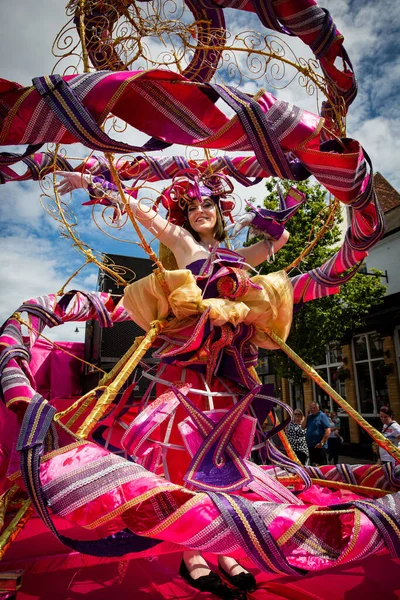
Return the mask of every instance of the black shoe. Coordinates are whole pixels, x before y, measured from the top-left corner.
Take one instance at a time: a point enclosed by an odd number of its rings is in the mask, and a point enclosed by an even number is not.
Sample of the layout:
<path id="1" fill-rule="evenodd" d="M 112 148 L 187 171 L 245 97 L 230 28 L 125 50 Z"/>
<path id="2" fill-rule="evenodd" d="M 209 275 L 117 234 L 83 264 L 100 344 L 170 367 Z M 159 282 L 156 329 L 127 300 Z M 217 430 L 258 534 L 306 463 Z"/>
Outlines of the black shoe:
<path id="1" fill-rule="evenodd" d="M 234 586 L 240 590 L 248 592 L 253 592 L 256 588 L 256 581 L 254 577 L 251 573 L 247 572 L 243 572 L 236 575 L 229 575 L 218 562 L 220 570 L 229 582 Z"/>
<path id="2" fill-rule="evenodd" d="M 194 588 L 202 592 L 209 592 L 224 600 L 246 600 L 246 593 L 239 590 L 232 590 L 224 584 L 218 574 L 217 574 L 212 571 L 208 574 L 195 579 L 192 578 L 188 569 L 183 559 L 182 560 L 179 571 L 181 577 Z"/>

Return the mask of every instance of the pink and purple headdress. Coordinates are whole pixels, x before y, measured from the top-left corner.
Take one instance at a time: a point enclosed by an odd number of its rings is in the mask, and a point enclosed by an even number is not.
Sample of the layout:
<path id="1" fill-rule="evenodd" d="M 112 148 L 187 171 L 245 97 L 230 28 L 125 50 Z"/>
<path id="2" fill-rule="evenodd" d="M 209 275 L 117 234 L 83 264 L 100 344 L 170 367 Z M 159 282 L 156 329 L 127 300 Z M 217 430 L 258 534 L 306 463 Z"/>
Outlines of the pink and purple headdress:
<path id="1" fill-rule="evenodd" d="M 168 210 L 168 215 L 171 222 L 178 225 L 182 225 L 186 217 L 186 210 L 188 205 L 195 200 L 201 202 L 206 198 L 211 198 L 219 205 L 222 215 L 232 219 L 231 212 L 234 207 L 234 201 L 227 196 L 233 192 L 233 185 L 226 175 L 221 173 L 205 174 L 194 168 L 188 168 L 180 171 L 175 175 L 170 186 L 163 191 L 159 199 L 164 207 Z"/>

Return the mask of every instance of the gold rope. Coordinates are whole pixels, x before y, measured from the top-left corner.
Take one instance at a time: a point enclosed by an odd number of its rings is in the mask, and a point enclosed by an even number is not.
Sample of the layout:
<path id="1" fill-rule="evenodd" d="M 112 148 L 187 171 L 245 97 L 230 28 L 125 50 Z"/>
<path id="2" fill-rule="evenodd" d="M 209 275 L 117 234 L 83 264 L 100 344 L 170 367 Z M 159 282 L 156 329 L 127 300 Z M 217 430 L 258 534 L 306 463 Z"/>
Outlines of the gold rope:
<path id="1" fill-rule="evenodd" d="M 89 58 L 86 43 L 85 20 L 85 10 L 86 0 L 79 0 L 79 34 L 82 47 L 82 56 L 84 67 L 84 72 L 90 72 Z"/>
<path id="2" fill-rule="evenodd" d="M 398 462 L 400 462 L 400 450 L 397 448 L 378 431 L 373 427 L 345 400 L 310 366 L 304 361 L 278 336 L 270 329 L 267 329 L 266 332 L 293 361 L 296 364 L 314 381 L 350 416 L 355 420 L 357 424 L 365 430 L 378 445 L 389 453 Z"/>
<path id="3" fill-rule="evenodd" d="M 367 486 L 346 483 L 341 481 L 327 480 L 316 478 L 311 478 L 312 483 L 324 487 L 336 489 L 346 489 L 353 492 L 369 496 L 383 497 L 394 492 L 390 490 L 384 490 Z M 278 481 L 284 485 L 292 485 L 297 483 L 304 484 L 303 480 L 297 476 L 277 476 Z"/>
<path id="4" fill-rule="evenodd" d="M 2 560 L 9 547 L 19 534 L 30 517 L 34 512 L 34 510 L 29 499 L 24 501 L 21 507 L 6 528 L 0 535 L 0 561 Z M 12 490 L 17 486 L 13 486 Z"/>
<path id="5" fill-rule="evenodd" d="M 97 402 L 91 413 L 85 420 L 78 430 L 76 435 L 81 438 L 87 438 L 97 423 L 105 414 L 108 408 L 115 398 L 123 384 L 125 383 L 135 367 L 150 347 L 160 331 L 163 329 L 168 321 L 156 321 L 152 323 L 151 328 L 121 370 L 112 383 L 107 386 L 104 392 Z"/>

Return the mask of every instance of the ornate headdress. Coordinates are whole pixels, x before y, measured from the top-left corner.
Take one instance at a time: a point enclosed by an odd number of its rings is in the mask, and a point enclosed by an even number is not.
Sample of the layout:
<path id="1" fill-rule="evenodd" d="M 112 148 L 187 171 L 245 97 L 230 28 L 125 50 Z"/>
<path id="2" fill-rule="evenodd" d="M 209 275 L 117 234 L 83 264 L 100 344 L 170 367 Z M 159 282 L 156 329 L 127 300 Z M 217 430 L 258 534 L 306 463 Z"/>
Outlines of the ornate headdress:
<path id="1" fill-rule="evenodd" d="M 186 217 L 186 210 L 188 205 L 195 200 L 202 202 L 204 198 L 211 198 L 218 203 L 222 215 L 232 219 L 231 212 L 234 207 L 234 201 L 226 197 L 233 192 L 233 185 L 226 175 L 221 173 L 203 174 L 197 169 L 188 168 L 180 171 L 175 175 L 170 186 L 163 191 L 159 199 L 164 207 L 168 210 L 168 217 L 171 222 L 178 225 L 182 225 Z"/>

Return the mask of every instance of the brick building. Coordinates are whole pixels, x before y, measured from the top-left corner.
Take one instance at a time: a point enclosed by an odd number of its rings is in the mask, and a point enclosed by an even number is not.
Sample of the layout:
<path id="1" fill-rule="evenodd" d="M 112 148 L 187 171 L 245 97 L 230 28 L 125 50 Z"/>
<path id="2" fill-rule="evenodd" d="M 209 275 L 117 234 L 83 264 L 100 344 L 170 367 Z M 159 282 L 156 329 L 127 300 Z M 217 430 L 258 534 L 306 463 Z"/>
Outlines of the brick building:
<path id="1" fill-rule="evenodd" d="M 374 268 L 383 271 L 387 290 L 383 303 L 371 311 L 366 320 L 366 325 L 362 329 L 354 330 L 338 344 L 333 344 L 326 348 L 325 357 L 319 365 L 312 365 L 328 383 L 353 407 L 368 421 L 380 430 L 381 424 L 378 415 L 379 407 L 384 404 L 391 406 L 400 422 L 400 271 L 398 264 L 400 253 L 400 194 L 378 172 L 375 176 L 375 185 L 379 201 L 384 213 L 387 228 L 384 236 L 377 245 L 373 247 L 363 267 L 366 275 Z M 312 400 L 317 400 L 323 408 L 335 409 L 336 404 L 312 381 L 307 379 L 300 389 L 286 380 L 275 381 L 281 398 L 290 405 L 304 410 Z M 368 436 L 345 412 L 338 410 L 342 423 L 342 434 L 346 442 L 365 454 L 371 442 Z M 264 372 L 264 381 L 272 381 L 274 377 Z"/>

